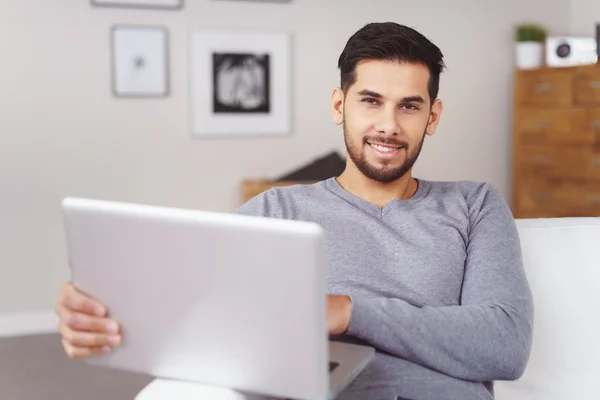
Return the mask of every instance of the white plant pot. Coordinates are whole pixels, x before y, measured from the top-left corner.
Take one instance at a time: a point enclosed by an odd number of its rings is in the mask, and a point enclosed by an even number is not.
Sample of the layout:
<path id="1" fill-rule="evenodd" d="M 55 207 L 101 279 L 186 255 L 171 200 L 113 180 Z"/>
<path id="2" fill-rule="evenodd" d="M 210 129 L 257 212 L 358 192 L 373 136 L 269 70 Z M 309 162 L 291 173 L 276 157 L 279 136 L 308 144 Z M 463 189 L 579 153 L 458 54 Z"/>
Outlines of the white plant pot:
<path id="1" fill-rule="evenodd" d="M 537 42 L 519 42 L 516 46 L 516 60 L 517 68 L 522 69 L 536 69 L 541 67 L 543 62 L 543 43 Z"/>

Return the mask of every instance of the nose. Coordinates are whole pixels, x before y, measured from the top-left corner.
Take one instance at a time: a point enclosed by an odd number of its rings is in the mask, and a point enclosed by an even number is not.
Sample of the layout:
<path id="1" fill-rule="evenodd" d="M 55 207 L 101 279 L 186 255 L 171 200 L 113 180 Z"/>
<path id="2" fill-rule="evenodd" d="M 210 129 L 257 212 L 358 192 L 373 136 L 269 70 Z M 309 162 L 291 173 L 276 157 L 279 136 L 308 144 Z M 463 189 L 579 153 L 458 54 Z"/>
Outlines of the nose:
<path id="1" fill-rule="evenodd" d="M 387 136 L 395 136 L 400 134 L 400 127 L 396 118 L 395 112 L 386 110 L 380 113 L 379 118 L 375 124 L 374 128 L 379 134 Z"/>

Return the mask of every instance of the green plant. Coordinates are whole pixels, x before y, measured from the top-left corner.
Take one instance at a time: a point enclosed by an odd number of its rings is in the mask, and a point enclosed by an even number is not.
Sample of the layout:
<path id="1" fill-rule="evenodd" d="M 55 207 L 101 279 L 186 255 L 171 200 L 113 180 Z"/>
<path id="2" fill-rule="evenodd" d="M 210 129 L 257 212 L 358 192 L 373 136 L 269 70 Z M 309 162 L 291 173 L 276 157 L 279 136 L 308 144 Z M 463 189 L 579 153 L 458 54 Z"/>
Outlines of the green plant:
<path id="1" fill-rule="evenodd" d="M 515 40 L 518 42 L 526 42 L 530 41 L 537 42 L 544 42 L 549 34 L 546 29 L 539 25 L 530 23 L 518 25 L 515 30 Z"/>

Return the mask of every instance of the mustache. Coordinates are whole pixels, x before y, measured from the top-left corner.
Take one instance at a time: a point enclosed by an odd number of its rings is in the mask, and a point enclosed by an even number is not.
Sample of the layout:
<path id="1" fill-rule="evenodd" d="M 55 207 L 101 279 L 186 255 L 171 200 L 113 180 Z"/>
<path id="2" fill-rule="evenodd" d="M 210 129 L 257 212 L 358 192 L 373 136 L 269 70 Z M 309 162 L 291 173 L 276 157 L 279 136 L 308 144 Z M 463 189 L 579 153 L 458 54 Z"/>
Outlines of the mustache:
<path id="1" fill-rule="evenodd" d="M 409 144 L 408 142 L 402 140 L 398 140 L 393 138 L 385 137 L 371 136 L 369 137 L 365 137 L 364 139 L 364 143 L 376 144 L 387 145 L 391 146 L 398 147 L 408 148 Z"/>

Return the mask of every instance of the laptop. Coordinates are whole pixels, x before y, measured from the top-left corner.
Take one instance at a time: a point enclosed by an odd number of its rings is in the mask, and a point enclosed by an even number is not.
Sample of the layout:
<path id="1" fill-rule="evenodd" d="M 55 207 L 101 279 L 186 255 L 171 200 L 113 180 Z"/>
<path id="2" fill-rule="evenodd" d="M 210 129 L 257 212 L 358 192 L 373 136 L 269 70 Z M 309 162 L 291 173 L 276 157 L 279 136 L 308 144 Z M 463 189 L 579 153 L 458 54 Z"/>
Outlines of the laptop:
<path id="1" fill-rule="evenodd" d="M 79 290 L 102 301 L 108 308 L 111 317 L 120 322 L 123 332 L 123 343 L 111 353 L 87 358 L 90 364 L 142 373 L 160 378 L 199 383 L 276 397 L 313 400 L 334 399 L 370 362 L 376 352 L 371 347 L 330 341 L 326 325 L 326 294 L 324 248 L 325 232 L 317 223 L 79 198 L 65 198 L 61 204 L 73 283 Z"/>

